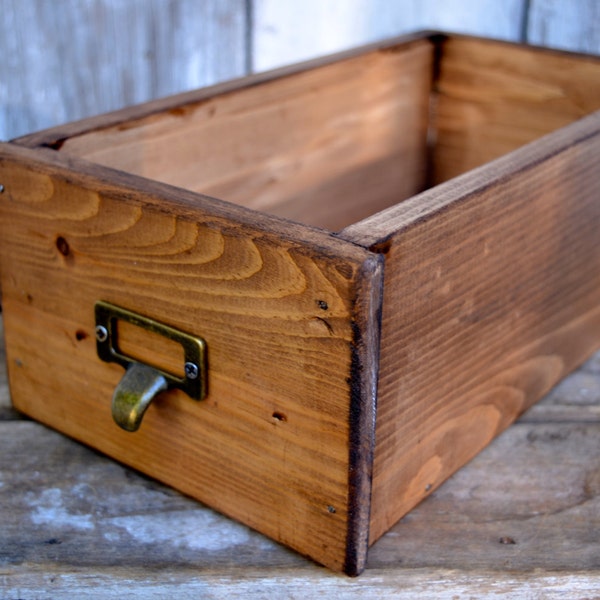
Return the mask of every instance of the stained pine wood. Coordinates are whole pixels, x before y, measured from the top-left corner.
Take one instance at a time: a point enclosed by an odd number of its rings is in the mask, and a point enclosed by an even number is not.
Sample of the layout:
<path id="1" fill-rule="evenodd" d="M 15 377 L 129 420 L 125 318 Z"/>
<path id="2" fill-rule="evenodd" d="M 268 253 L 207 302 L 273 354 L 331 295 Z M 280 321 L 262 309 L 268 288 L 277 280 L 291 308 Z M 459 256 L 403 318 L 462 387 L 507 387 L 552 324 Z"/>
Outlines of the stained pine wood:
<path id="1" fill-rule="evenodd" d="M 596 58 L 533 50 L 529 48 L 482 40 L 452 37 L 440 43 L 440 69 L 436 84 L 434 112 L 436 138 L 433 162 L 433 184 L 441 182 L 479 166 L 578 119 L 600 108 L 600 64 Z"/>
<path id="2" fill-rule="evenodd" d="M 386 256 L 380 369 L 371 522 L 372 542 L 459 466 L 467 462 L 497 434 L 598 347 L 600 340 L 600 246 L 597 239 L 600 226 L 600 187 L 595 168 L 600 147 L 600 113 L 596 113 L 569 127 L 465 176 L 442 185 L 348 229 L 343 236 L 372 247 Z"/>
<path id="3" fill-rule="evenodd" d="M 269 598 L 282 596 L 359 598 L 376 596 L 386 598 L 447 597 L 453 594 L 486 598 L 536 596 L 573 599 L 593 596 L 599 584 L 599 520 L 600 354 L 596 354 L 470 463 L 436 491 L 371 548 L 366 572 L 358 579 L 340 578 L 251 530 L 178 493 L 33 422 L 0 420 L 0 528 L 2 532 L 0 590 L 1 597 L 52 598 L 59 596 L 123 598 L 123 589 L 130 598 L 159 598 L 171 595 L 199 595 L 220 598 Z M 8 402 L 5 363 L 0 361 L 0 407 Z M 555 422 L 558 407 L 570 412 L 570 422 Z"/>
<path id="4" fill-rule="evenodd" d="M 373 390 L 371 355 L 375 350 L 360 340 L 375 339 L 366 331 L 375 314 L 378 262 L 373 254 L 327 234 L 269 221 L 251 224 L 246 211 L 123 175 L 119 182 L 101 169 L 82 162 L 63 163 L 53 150 L 38 152 L 4 144 L 0 156 L 0 179 L 5 187 L 0 205 L 2 298 L 12 394 L 16 408 L 156 477 L 337 569 L 360 570 L 365 553 L 355 557 L 357 546 L 365 545 L 368 532 L 361 524 L 368 506 L 352 496 L 363 488 L 361 477 L 369 477 Z M 206 339 L 209 355 L 209 398 L 198 404 L 175 390 L 154 401 L 135 436 L 117 429 L 110 416 L 110 399 L 124 369 L 97 360 L 94 335 L 94 303 L 100 298 Z M 366 443 L 364 451 L 358 434 L 363 431 Z"/>
<path id="5" fill-rule="evenodd" d="M 255 209 L 335 231 L 418 192 L 424 187 L 427 168 L 428 99 L 431 89 L 434 47 L 428 40 L 422 39 L 396 49 L 377 51 L 257 84 L 248 84 L 234 93 L 224 93 L 158 113 L 148 106 L 149 116 L 128 119 L 111 127 L 96 124 L 90 132 L 68 137 L 60 147 L 60 152 L 230 201 Z"/>
<path id="6" fill-rule="evenodd" d="M 32 0 L 3 0 L 0 15 L 0 80 L 0 139 L 8 139 L 47 127 L 239 76 L 246 74 L 246 40 L 248 29 L 245 0 L 179 0 L 172 2 L 157 0 L 63 0 L 49 2 Z"/>

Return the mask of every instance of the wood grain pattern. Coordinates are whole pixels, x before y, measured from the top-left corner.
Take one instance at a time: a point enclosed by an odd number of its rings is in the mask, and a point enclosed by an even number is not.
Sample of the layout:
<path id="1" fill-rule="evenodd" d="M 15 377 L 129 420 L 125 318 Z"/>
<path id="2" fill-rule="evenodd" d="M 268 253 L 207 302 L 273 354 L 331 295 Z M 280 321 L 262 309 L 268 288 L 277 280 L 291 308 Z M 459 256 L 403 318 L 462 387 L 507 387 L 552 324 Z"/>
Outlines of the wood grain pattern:
<path id="1" fill-rule="evenodd" d="M 54 150 L 37 151 L 4 144 L 0 157 L 0 179 L 6 187 L 0 204 L 2 288 L 10 380 L 16 408 L 146 472 L 338 570 L 357 568 L 359 557 L 348 565 L 347 551 L 359 535 L 366 539 L 367 531 L 357 531 L 349 511 L 355 504 L 349 493 L 350 464 L 364 472 L 362 450 L 351 447 L 350 432 L 352 404 L 373 402 L 370 348 L 357 346 L 362 327 L 371 327 L 369 280 L 377 281 L 378 257 L 331 235 L 266 218 L 259 224 L 250 224 L 248 211 L 177 190 L 72 160 L 66 165 Z M 95 351 L 93 305 L 100 298 L 205 338 L 209 354 L 209 396 L 202 403 L 191 402 L 181 391 L 166 392 L 151 405 L 139 433 L 121 432 L 111 421 L 110 396 L 124 371 L 118 366 L 100 362 Z M 372 440 L 368 422 L 360 429 Z"/>
<path id="2" fill-rule="evenodd" d="M 426 176 L 428 113 L 432 76 L 433 46 L 426 38 L 411 44 L 373 52 L 256 85 L 241 84 L 239 90 L 182 106 L 110 127 L 96 124 L 91 132 L 69 137 L 59 148 L 63 153 L 213 196 L 258 210 L 334 231 L 415 194 L 423 188 Z"/>
<path id="3" fill-rule="evenodd" d="M 311 600 L 325 597 L 446 598 L 454 594 L 484 598 L 536 596 L 560 600 L 593 597 L 600 583 L 599 565 L 600 467 L 600 354 L 595 355 L 470 463 L 437 490 L 371 548 L 367 569 L 359 579 L 342 578 L 315 566 L 289 550 L 154 481 L 148 479 L 34 422 L 0 420 L 0 562 L 0 594 L 4 598 L 99 598 L 122 598 L 124 588 L 129 598 L 163 598 L 172 594 L 232 598 L 266 598 L 296 596 Z M 6 381 L 5 363 L 0 361 L 0 407 L 9 401 L 2 383 Z M 569 422 L 554 422 L 557 408 L 570 413 Z"/>
<path id="4" fill-rule="evenodd" d="M 245 0 L 177 0 L 173 2 L 158 0 L 63 0 L 50 2 L 34 0 L 3 0 L 0 16 L 0 76 L 0 139 L 9 139 L 35 130 L 220 81 L 246 74 L 246 24 Z"/>
<path id="5" fill-rule="evenodd" d="M 600 108 L 600 61 L 596 58 L 533 50 L 529 48 L 488 41 L 456 37 L 452 37 L 441 43 L 439 74 L 436 81 L 436 92 L 433 127 L 436 133 L 432 185 L 441 182 L 479 166 L 578 119 Z"/>
<path id="6" fill-rule="evenodd" d="M 600 148 L 600 112 L 480 169 L 431 190 L 346 230 L 343 236 L 383 252 L 386 257 L 381 359 L 378 403 L 372 513 L 372 541 L 481 448 L 597 348 L 600 340 L 600 245 L 597 238 L 600 227 L 600 190 L 596 167 Z"/>

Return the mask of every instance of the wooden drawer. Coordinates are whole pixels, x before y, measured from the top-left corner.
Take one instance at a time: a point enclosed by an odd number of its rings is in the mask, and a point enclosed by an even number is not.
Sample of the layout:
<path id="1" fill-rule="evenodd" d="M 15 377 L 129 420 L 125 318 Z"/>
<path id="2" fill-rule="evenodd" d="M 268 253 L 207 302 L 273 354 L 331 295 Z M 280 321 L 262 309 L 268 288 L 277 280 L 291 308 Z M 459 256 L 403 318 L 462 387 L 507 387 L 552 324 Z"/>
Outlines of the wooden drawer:
<path id="1" fill-rule="evenodd" d="M 368 546 L 600 345 L 600 111 L 600 59 L 454 35 L 419 34 L 314 62 L 251 77 L 48 130 L 0 145 L 0 272 L 11 394 L 17 409 L 204 502 L 333 569 L 356 575 L 364 568 Z M 206 354 L 197 364 L 206 387 L 205 397 L 196 401 L 178 387 L 147 396 L 150 402 L 138 432 L 123 431 L 113 420 L 111 405 L 114 390 L 123 390 L 124 366 L 100 359 L 101 344 L 186 383 L 183 343 L 141 321 L 112 315 L 113 338 L 107 342 L 95 305 L 106 302 L 204 341 Z"/>

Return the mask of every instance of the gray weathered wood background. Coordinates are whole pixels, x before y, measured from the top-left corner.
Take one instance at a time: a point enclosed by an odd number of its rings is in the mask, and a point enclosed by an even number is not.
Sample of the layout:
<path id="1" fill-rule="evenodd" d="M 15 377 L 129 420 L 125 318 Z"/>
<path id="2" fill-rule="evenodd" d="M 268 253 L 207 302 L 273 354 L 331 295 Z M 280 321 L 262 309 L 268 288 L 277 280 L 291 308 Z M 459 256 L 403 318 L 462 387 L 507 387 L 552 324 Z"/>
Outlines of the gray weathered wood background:
<path id="1" fill-rule="evenodd" d="M 438 28 L 591 53 L 600 53 L 600 0 L 0 0 L 0 139 L 9 139 L 32 131 L 163 96 L 351 47 L 423 28 Z"/>

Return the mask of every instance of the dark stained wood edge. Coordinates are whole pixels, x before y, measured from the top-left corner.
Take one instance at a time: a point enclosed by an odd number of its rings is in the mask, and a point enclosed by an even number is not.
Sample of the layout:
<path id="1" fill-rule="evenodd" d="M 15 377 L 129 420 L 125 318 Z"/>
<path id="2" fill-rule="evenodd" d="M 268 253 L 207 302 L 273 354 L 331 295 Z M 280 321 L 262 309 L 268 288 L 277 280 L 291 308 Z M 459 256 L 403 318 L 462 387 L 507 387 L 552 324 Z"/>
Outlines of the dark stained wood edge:
<path id="1" fill-rule="evenodd" d="M 337 233 L 338 237 L 378 252 L 385 253 L 391 238 L 428 219 L 472 198 L 490 188 L 498 185 L 517 174 L 530 170 L 550 158 L 566 151 L 578 144 L 600 134 L 600 110 L 565 127 L 561 128 L 488 163 L 421 193 L 396 205 L 349 226 Z"/>
<path id="2" fill-rule="evenodd" d="M 359 274 L 354 307 L 351 379 L 350 431 L 348 528 L 344 572 L 351 576 L 357 576 L 364 570 L 369 545 L 370 511 L 372 484 L 373 457 L 375 445 L 375 426 L 383 292 L 384 258 L 380 255 L 372 255 L 363 265 Z"/>
<path id="3" fill-rule="evenodd" d="M 16 138 L 10 142 L 31 148 L 40 147 L 47 147 L 58 150 L 67 139 L 138 120 L 171 111 L 176 113 L 191 105 L 199 104 L 217 96 L 237 91 L 346 60 L 352 59 L 371 52 L 404 50 L 409 48 L 412 44 L 435 38 L 440 34 L 430 31 L 421 31 L 381 41 L 325 56 L 267 71 L 229 80 L 218 84 L 166 97 L 96 116 L 86 118 Z"/>
<path id="4" fill-rule="evenodd" d="M 329 231 L 260 212 L 222 200 L 93 163 L 84 159 L 66 156 L 47 148 L 31 149 L 9 142 L 0 144 L 0 163 L 8 161 L 26 165 L 37 172 L 77 184 L 84 188 L 117 198 L 125 197 L 162 213 L 172 215 L 174 207 L 181 217 L 194 222 L 201 222 L 218 228 L 224 232 L 249 232 L 264 238 L 276 238 L 312 255 L 350 261 L 358 267 L 371 254 L 368 250 L 350 242 L 339 239 Z"/>

